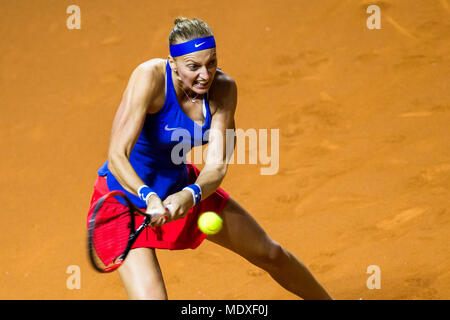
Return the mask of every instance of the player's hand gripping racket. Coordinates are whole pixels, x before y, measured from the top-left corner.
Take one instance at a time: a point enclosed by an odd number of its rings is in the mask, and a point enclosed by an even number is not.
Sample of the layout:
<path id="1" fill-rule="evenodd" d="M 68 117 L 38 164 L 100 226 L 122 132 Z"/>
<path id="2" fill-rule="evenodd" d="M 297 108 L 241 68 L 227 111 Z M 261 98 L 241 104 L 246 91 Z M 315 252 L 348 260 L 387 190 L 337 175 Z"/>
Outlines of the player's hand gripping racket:
<path id="1" fill-rule="evenodd" d="M 100 272 L 110 272 L 115 270 L 122 265 L 128 253 L 139 235 L 152 221 L 152 216 L 138 209 L 128 198 L 122 191 L 111 191 L 103 196 L 97 201 L 92 214 L 89 220 L 88 233 L 88 249 L 90 261 L 95 269 Z M 114 202 L 113 197 L 121 203 L 126 203 L 127 208 L 124 211 L 110 204 Z M 136 215 L 146 217 L 136 230 Z"/>

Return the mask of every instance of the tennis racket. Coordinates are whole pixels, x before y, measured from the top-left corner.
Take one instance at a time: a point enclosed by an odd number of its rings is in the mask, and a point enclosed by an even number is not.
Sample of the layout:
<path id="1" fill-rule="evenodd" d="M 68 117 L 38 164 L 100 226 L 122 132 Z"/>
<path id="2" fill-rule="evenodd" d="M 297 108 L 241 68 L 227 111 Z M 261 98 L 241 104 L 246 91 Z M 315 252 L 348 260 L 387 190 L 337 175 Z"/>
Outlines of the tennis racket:
<path id="1" fill-rule="evenodd" d="M 95 270 L 104 273 L 113 271 L 121 266 L 133 245 L 140 234 L 152 221 L 152 215 L 146 213 L 135 206 L 123 192 L 119 191 L 111 191 L 98 199 L 88 223 L 88 250 L 90 261 Z M 136 216 L 141 216 L 145 217 L 143 222 L 136 228 Z M 127 204 L 125 206 L 117 207 L 117 201 Z"/>

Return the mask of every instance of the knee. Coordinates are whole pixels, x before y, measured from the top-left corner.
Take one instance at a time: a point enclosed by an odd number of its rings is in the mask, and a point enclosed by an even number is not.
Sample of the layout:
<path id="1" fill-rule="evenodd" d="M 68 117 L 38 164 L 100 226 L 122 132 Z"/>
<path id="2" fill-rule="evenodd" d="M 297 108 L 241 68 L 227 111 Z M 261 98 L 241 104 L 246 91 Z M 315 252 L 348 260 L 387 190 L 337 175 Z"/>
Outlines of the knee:
<path id="1" fill-rule="evenodd" d="M 288 256 L 288 253 L 280 244 L 273 240 L 269 240 L 267 244 L 261 252 L 254 257 L 254 263 L 261 268 L 265 270 L 271 270 L 276 269 L 282 267 Z"/>

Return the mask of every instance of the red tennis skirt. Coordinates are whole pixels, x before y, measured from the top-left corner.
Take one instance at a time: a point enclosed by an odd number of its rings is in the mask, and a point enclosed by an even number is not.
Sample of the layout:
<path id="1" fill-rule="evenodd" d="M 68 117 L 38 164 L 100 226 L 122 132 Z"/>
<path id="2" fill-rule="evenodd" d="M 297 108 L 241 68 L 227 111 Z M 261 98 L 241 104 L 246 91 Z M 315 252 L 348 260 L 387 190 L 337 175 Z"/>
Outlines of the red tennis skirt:
<path id="1" fill-rule="evenodd" d="M 229 194 L 219 187 L 215 193 L 203 200 L 197 205 L 191 208 L 184 218 L 169 222 L 159 227 L 152 228 L 148 227 L 140 234 L 132 248 L 144 247 L 175 250 L 188 249 L 186 248 L 194 249 L 198 247 L 207 236 L 199 230 L 197 223 L 198 218 L 201 213 L 208 211 L 212 211 L 220 214 L 227 203 L 229 198 Z M 105 176 L 98 176 L 94 186 L 94 192 L 91 199 L 90 208 L 87 216 L 88 221 L 93 212 L 97 200 L 109 191 Z M 189 185 L 195 182 L 200 172 L 201 171 L 192 164 L 187 163 Z M 103 206 L 101 210 L 120 210 L 125 211 L 126 207 L 112 197 L 110 202 Z M 136 216 L 136 226 L 140 225 L 143 221 L 144 217 Z"/>

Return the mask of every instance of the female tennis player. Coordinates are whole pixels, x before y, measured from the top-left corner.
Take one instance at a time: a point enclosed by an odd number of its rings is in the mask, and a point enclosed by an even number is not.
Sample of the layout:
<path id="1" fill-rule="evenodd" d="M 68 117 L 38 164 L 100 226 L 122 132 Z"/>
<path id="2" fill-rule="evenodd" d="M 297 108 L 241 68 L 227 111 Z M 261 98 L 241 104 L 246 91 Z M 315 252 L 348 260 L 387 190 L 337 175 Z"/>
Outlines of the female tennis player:
<path id="1" fill-rule="evenodd" d="M 269 237 L 252 216 L 219 186 L 225 176 L 230 155 L 226 155 L 226 129 L 235 129 L 234 117 L 237 101 L 237 88 L 232 78 L 217 67 L 216 46 L 212 30 L 203 20 L 180 17 L 175 20 L 175 24 L 169 36 L 170 54 L 167 60 L 152 59 L 139 65 L 132 74 L 113 122 L 108 159 L 98 172 L 91 203 L 91 209 L 97 199 L 112 190 L 122 190 L 137 207 L 143 208 L 155 217 L 149 226 L 139 236 L 118 272 L 130 299 L 167 299 L 167 292 L 154 249 L 196 249 L 205 238 L 240 255 L 255 265 L 265 270 L 284 288 L 304 299 L 332 299 L 305 266 L 295 256 Z M 205 164 L 201 172 L 193 164 L 179 161 L 179 153 L 172 150 L 180 145 L 180 135 L 188 149 L 208 143 Z M 223 218 L 223 228 L 218 234 L 205 236 L 198 228 L 197 223 L 199 215 L 206 211 L 215 211 Z M 125 205 L 118 201 L 110 206 L 120 208 Z M 216 133 L 205 139 L 207 131 Z"/>

